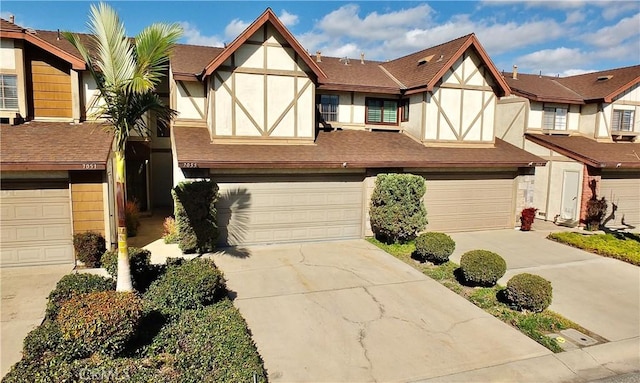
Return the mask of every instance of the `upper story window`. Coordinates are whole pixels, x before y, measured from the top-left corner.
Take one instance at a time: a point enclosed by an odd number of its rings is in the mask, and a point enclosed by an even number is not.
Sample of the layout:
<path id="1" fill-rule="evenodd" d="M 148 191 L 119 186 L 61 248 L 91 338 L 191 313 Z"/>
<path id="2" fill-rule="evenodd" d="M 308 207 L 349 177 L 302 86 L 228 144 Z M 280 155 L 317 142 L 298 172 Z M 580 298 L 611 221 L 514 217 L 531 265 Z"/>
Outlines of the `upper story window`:
<path id="1" fill-rule="evenodd" d="M 550 130 L 566 130 L 567 126 L 567 108 L 553 107 L 544 107 L 543 120 L 543 129 Z"/>
<path id="2" fill-rule="evenodd" d="M 634 121 L 634 110 L 615 110 L 615 108 L 613 112 L 612 125 L 612 131 L 625 131 L 632 132 L 634 129 L 633 125 Z"/>
<path id="3" fill-rule="evenodd" d="M 389 100 L 374 98 L 367 98 L 366 101 L 365 123 L 370 124 L 377 124 L 398 125 L 398 100 Z"/>
<path id="4" fill-rule="evenodd" d="M 410 100 L 408 99 L 402 99 L 400 102 L 401 122 L 405 122 L 409 121 L 409 106 Z"/>
<path id="5" fill-rule="evenodd" d="M 319 95 L 318 105 L 318 109 L 322 117 L 325 122 L 331 121 L 338 122 L 338 117 L 339 95 L 324 95 Z"/>
<path id="6" fill-rule="evenodd" d="M 4 109 L 17 110 L 18 108 L 17 76 L 15 75 L 0 74 L 0 109 Z"/>

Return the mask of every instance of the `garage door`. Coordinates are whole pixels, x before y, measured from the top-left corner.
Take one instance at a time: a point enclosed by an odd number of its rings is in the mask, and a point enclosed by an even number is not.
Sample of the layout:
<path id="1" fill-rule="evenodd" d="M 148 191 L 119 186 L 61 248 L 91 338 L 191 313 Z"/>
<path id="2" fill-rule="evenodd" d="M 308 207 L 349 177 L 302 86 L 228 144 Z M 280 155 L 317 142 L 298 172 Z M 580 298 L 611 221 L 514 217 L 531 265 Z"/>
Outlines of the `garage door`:
<path id="1" fill-rule="evenodd" d="M 618 207 L 615 214 L 615 218 L 607 222 L 606 226 L 611 227 L 622 227 L 625 225 L 631 225 L 636 227 L 640 227 L 640 172 L 619 172 L 615 173 L 603 172 L 600 188 L 600 196 L 604 196 L 609 203 L 609 214 L 611 211 L 611 202 L 615 203 Z"/>
<path id="2" fill-rule="evenodd" d="M 361 177 L 290 177 L 278 179 L 271 177 L 214 178 L 220 188 L 221 199 L 218 203 L 218 223 L 220 230 L 219 243 L 223 245 L 253 244 L 360 238 L 362 236 L 363 184 Z"/>
<path id="3" fill-rule="evenodd" d="M 70 206 L 68 185 L 53 185 L 49 188 L 41 189 L 26 189 L 14 188 L 7 190 L 10 186 L 3 180 L 3 188 L 0 192 L 1 206 L 1 215 L 0 266 L 13 266 L 72 263 L 74 259 L 73 252 Z"/>
<path id="4" fill-rule="evenodd" d="M 428 221 L 427 230 L 448 232 L 457 231 L 514 228 L 514 222 L 514 173 L 490 173 L 488 174 L 450 175 L 432 174 L 422 174 L 426 180 L 426 191 L 424 199 Z"/>

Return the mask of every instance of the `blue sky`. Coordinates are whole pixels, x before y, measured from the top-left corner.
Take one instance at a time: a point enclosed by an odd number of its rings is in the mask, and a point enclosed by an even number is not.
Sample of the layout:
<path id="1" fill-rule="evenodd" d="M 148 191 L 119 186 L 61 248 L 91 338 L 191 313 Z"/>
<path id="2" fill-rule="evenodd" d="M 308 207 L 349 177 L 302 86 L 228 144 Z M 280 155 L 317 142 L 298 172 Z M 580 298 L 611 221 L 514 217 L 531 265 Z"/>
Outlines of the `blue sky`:
<path id="1" fill-rule="evenodd" d="M 333 56 L 358 58 L 363 51 L 368 59 L 385 60 L 395 58 L 474 32 L 498 68 L 509 71 L 515 63 L 521 72 L 568 75 L 603 69 L 640 64 L 640 1 L 561 1 L 472 1 L 454 2 L 370 1 L 358 2 L 336 1 L 274 1 L 270 2 L 248 1 L 126 1 L 108 2 L 118 11 L 130 35 L 135 35 L 145 26 L 154 22 L 177 22 L 184 27 L 183 43 L 220 46 L 232 40 L 267 7 L 271 7 L 307 50 Z M 13 13 L 17 24 L 34 29 L 84 31 L 91 3 L 87 1 L 1 1 L 0 10 L 3 19 Z"/>

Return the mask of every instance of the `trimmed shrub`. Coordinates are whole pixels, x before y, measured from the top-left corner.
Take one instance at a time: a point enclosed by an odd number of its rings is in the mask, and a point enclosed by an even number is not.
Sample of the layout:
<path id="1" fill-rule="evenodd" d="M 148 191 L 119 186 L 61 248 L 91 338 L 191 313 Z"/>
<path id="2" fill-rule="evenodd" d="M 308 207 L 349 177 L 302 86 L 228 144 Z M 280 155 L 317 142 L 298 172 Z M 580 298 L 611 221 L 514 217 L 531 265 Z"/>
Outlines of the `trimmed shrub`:
<path id="1" fill-rule="evenodd" d="M 586 223 L 586 230 L 593 231 L 599 230 L 602 224 L 608 209 L 608 204 L 604 196 L 600 199 L 594 196 L 587 201 L 587 208 L 585 221 Z"/>
<path id="2" fill-rule="evenodd" d="M 156 279 L 160 272 L 159 267 L 150 263 L 151 252 L 145 249 L 133 247 L 128 247 L 129 260 L 131 275 L 134 287 L 140 291 L 144 291 L 150 285 L 152 281 Z M 115 279 L 117 279 L 118 255 L 118 250 L 116 249 L 105 252 L 102 257 L 102 263 L 107 272 Z"/>
<path id="3" fill-rule="evenodd" d="M 178 233 L 178 240 L 179 248 L 185 253 L 193 253 L 198 252 L 201 254 L 214 250 L 218 234 L 217 221 L 216 223 L 217 212 L 215 207 L 215 203 L 218 199 L 218 188 L 217 184 L 211 181 L 197 181 L 195 182 L 180 182 L 172 191 L 175 208 L 174 214 Z"/>
<path id="4" fill-rule="evenodd" d="M 138 203 L 134 201 L 127 201 L 125 205 L 125 223 L 127 231 L 127 236 L 132 237 L 136 237 L 140 223 L 140 213 Z"/>
<path id="5" fill-rule="evenodd" d="M 469 285 L 492 286 L 506 273 L 506 262 L 499 254 L 485 250 L 473 250 L 465 253 L 461 256 L 460 268 L 463 278 Z"/>
<path id="6" fill-rule="evenodd" d="M 28 333 L 23 342 L 23 358 L 30 360 L 38 358 L 42 358 L 45 353 L 52 352 L 56 350 L 60 344 L 62 335 L 58 326 L 54 321 L 46 321 Z"/>
<path id="7" fill-rule="evenodd" d="M 127 342 L 134 336 L 142 315 L 142 301 L 135 293 L 126 292 L 106 291 L 79 295 L 75 296 L 63 304 L 57 317 L 56 322 L 65 341 L 70 341 L 79 348 L 78 353 L 88 355 L 98 352 L 113 356 L 123 351 Z"/>
<path id="8" fill-rule="evenodd" d="M 163 223 L 163 238 L 165 244 L 173 244 L 178 243 L 178 233 L 175 220 L 173 217 L 166 217 Z"/>
<path id="9" fill-rule="evenodd" d="M 527 273 L 522 273 L 514 276 L 508 281 L 505 293 L 506 298 L 513 306 L 519 310 L 527 310 L 535 312 L 540 312 L 547 308 L 551 303 L 552 299 L 552 287 L 550 282 L 544 278 L 540 276 Z"/>
<path id="10" fill-rule="evenodd" d="M 55 319 L 62 304 L 75 295 L 95 292 L 115 290 L 115 281 L 96 275 L 79 273 L 81 274 L 71 274 L 63 276 L 57 283 L 55 289 L 49 294 L 46 312 L 46 318 L 51 320 Z"/>
<path id="11" fill-rule="evenodd" d="M 246 324 L 239 312 L 228 298 L 201 310 L 187 310 L 175 321 L 164 327 L 142 354 L 150 358 L 160 355 L 175 355 L 173 362 L 177 375 L 175 381 L 196 383 L 208 381 L 236 383 L 234 382 L 251 382 L 255 373 L 259 382 L 267 381 L 263 362 L 256 348 Z"/>
<path id="12" fill-rule="evenodd" d="M 422 261 L 429 261 L 438 264 L 444 263 L 448 261 L 450 256 L 455 249 L 455 243 L 451 237 L 444 233 L 434 232 L 427 232 L 429 233 L 424 233 L 418 236 L 415 242 L 415 253 L 418 259 Z"/>
<path id="13" fill-rule="evenodd" d="M 538 209 L 536 208 L 530 207 L 522 210 L 520 219 L 521 221 L 521 226 L 520 230 L 523 231 L 530 231 L 535 219 L 535 215 Z"/>
<path id="14" fill-rule="evenodd" d="M 409 174 L 379 174 L 376 179 L 375 187 L 371 196 L 370 219 L 372 230 L 377 239 L 388 244 L 393 243 L 404 243 L 414 238 L 418 232 L 424 229 L 427 223 L 426 212 L 422 199 L 426 190 L 425 182 L 422 177 Z"/>
<path id="15" fill-rule="evenodd" d="M 100 257 L 106 250 L 105 238 L 100 233 L 90 232 L 78 233 L 73 235 L 73 244 L 76 254 L 77 259 L 84 263 L 86 267 L 92 268 L 100 266 Z"/>
<path id="16" fill-rule="evenodd" d="M 201 308 L 211 304 L 223 297 L 226 292 L 226 282 L 222 273 L 210 259 L 197 258 L 178 265 L 168 267 L 166 273 L 151 284 L 145 295 L 145 299 L 149 301 L 151 305 L 164 315 L 174 317 L 179 315 L 182 310 Z"/>

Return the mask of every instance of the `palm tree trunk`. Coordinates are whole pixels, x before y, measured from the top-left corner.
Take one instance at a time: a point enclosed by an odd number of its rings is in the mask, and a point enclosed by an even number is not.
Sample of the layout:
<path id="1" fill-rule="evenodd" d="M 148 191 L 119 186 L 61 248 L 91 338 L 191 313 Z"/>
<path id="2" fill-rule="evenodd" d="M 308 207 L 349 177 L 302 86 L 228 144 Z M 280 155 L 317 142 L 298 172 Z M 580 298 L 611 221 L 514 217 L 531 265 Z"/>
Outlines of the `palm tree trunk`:
<path id="1" fill-rule="evenodd" d="M 133 291 L 130 268 L 127 240 L 127 233 L 125 213 L 125 154 L 123 150 L 119 150 L 115 152 L 116 166 L 116 199 L 118 223 L 117 227 L 118 249 L 118 257 L 117 280 L 116 291 Z"/>

